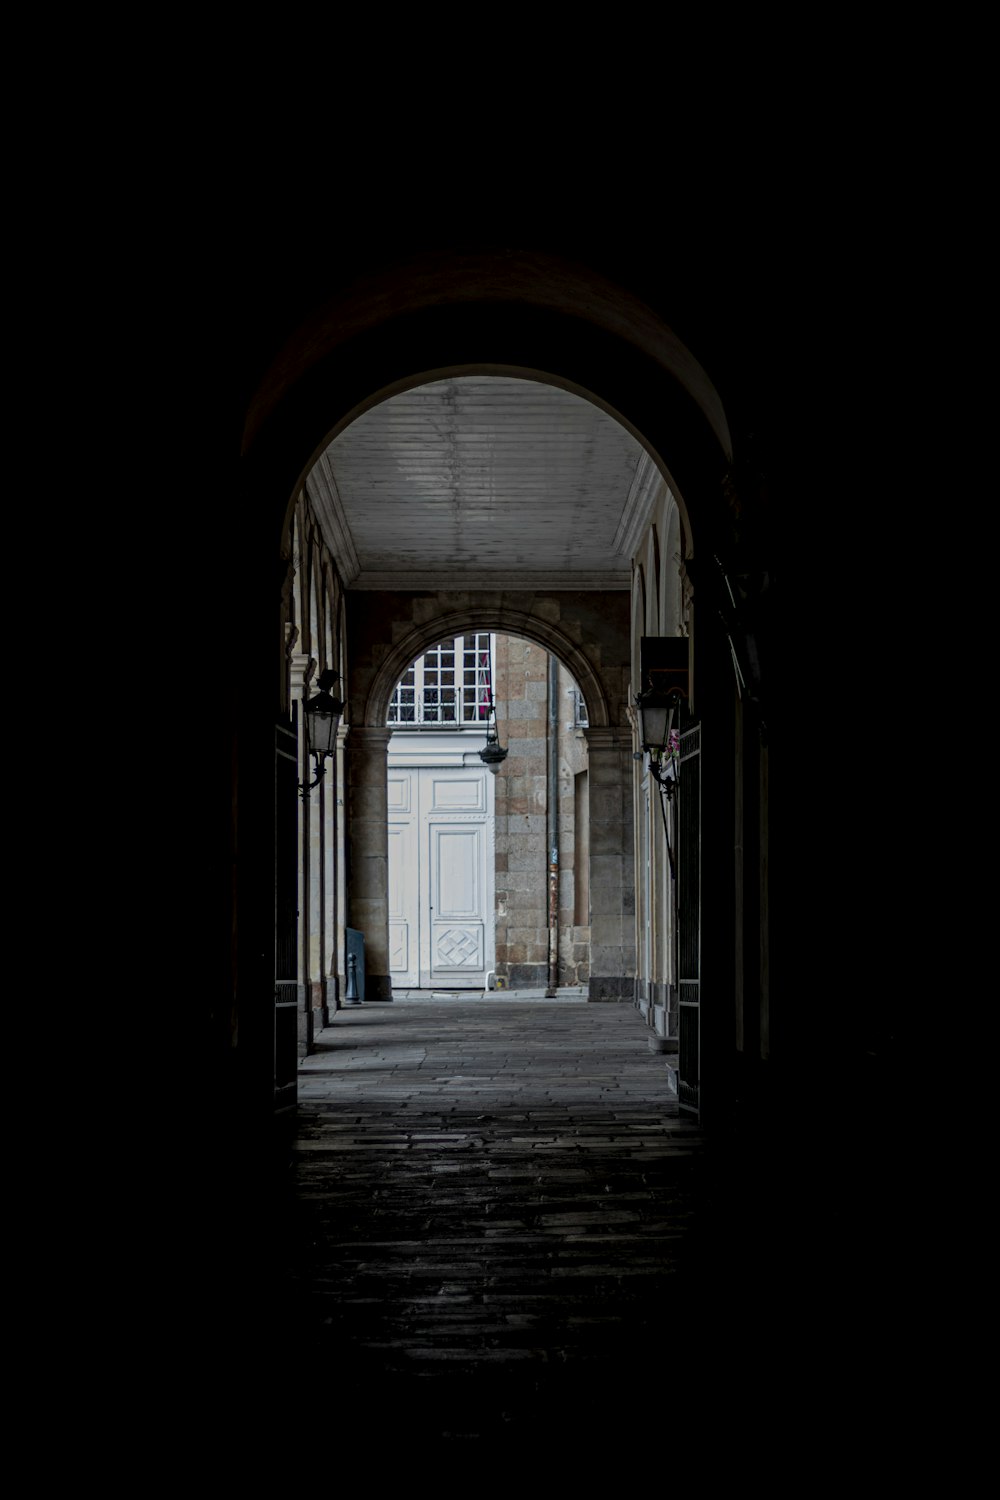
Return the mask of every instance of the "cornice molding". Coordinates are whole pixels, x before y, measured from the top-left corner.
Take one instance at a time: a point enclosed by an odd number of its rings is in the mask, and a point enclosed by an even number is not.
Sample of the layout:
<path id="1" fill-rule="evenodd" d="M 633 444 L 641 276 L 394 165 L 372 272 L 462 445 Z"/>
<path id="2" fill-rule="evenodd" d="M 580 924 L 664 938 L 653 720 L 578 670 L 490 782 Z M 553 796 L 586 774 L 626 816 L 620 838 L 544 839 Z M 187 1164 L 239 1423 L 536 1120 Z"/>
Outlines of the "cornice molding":
<path id="1" fill-rule="evenodd" d="M 306 479 L 305 488 L 325 542 L 333 556 L 345 587 L 358 577 L 361 568 L 348 521 L 338 491 L 328 453 L 323 452 Z"/>
<path id="2" fill-rule="evenodd" d="M 411 591 L 448 591 L 474 589 L 529 591 L 628 591 L 631 585 L 631 572 L 625 567 L 599 572 L 546 571 L 472 570 L 456 565 L 450 569 L 387 571 L 366 570 L 355 575 L 350 585 L 350 591 L 406 592 Z"/>
<path id="3" fill-rule="evenodd" d="M 666 482 L 649 454 L 643 450 L 636 468 L 613 543 L 613 550 L 616 555 L 625 557 L 631 562 L 649 525 L 660 485 L 666 488 Z"/>
<path id="4" fill-rule="evenodd" d="M 607 752 L 632 752 L 632 735 L 629 726 L 613 726 L 595 726 L 584 728 L 583 733 L 588 746 L 588 752 L 592 754 Z"/>
<path id="5" fill-rule="evenodd" d="M 375 749 L 387 748 L 393 733 L 392 729 L 387 727 L 370 727 L 362 725 L 347 725 L 345 733 L 345 740 L 347 748 L 356 752 L 364 752 Z"/>

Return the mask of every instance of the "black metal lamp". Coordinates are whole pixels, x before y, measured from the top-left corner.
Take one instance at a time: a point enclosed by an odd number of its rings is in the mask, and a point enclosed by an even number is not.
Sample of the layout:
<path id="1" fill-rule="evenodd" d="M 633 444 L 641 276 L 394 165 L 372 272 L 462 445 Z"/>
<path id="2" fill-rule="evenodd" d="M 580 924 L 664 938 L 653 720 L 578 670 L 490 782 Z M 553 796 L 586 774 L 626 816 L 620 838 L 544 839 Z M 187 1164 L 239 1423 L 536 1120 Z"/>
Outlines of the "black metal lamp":
<path id="1" fill-rule="evenodd" d="M 656 673 L 650 673 L 650 686 L 636 697 L 635 704 L 639 717 L 641 748 L 650 757 L 650 771 L 666 797 L 671 798 L 676 790 L 679 766 L 674 722 L 684 694 L 677 688 L 666 688 L 656 683 Z"/>
<path id="2" fill-rule="evenodd" d="M 506 759 L 509 751 L 500 745 L 496 719 L 496 710 L 491 694 L 486 734 L 486 745 L 479 753 L 480 758 L 492 774 L 496 775 L 500 764 Z"/>
<path id="3" fill-rule="evenodd" d="M 341 700 L 332 696 L 330 689 L 339 679 L 339 674 L 328 668 L 318 677 L 318 693 L 303 701 L 303 719 L 307 754 L 312 753 L 316 764 L 316 777 L 311 783 L 300 783 L 301 797 L 306 800 L 311 789 L 320 783 L 324 775 L 326 758 L 333 754 L 336 746 L 336 736 L 344 706 Z"/>

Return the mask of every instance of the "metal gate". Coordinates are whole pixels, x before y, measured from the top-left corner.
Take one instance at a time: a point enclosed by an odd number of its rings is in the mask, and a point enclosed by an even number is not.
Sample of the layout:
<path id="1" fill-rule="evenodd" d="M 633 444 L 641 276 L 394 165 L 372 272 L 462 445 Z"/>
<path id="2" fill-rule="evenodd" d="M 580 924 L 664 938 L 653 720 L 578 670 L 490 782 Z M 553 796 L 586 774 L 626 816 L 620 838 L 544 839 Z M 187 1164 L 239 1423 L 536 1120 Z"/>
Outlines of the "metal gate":
<path id="1" fill-rule="evenodd" d="M 275 1109 L 294 1105 L 297 1093 L 299 991 L 297 975 L 298 919 L 298 823 L 299 819 L 297 741 L 296 728 L 278 724 L 276 728 L 275 751 L 275 988 L 274 1011 L 274 1095 Z"/>
<path id="2" fill-rule="evenodd" d="M 678 962 L 679 1016 L 678 1101 L 682 1110 L 698 1113 L 700 1102 L 701 1032 L 700 1017 L 701 921 L 701 724 L 693 724 L 680 733 L 680 771 L 678 793 Z"/>

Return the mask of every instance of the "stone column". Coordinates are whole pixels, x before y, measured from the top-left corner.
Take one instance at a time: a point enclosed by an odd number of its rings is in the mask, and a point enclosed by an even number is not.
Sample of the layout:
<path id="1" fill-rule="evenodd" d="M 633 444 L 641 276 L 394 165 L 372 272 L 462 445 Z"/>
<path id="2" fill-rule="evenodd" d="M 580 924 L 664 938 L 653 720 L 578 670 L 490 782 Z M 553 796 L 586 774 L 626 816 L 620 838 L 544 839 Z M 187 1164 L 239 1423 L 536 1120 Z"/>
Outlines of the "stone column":
<path id="1" fill-rule="evenodd" d="M 340 1007 L 346 987 L 345 929 L 348 924 L 345 794 L 346 780 L 346 743 L 348 731 L 342 724 L 337 730 L 335 785 L 336 791 L 334 815 L 334 870 L 331 885 L 334 907 L 331 915 L 332 925 L 330 940 L 327 987 L 328 1013 L 331 1018 Z"/>
<path id="2" fill-rule="evenodd" d="M 591 973 L 588 998 L 592 1001 L 633 1001 L 636 956 L 634 915 L 635 909 L 631 759 L 631 732 L 628 726 L 585 729 L 588 750 L 588 775 L 590 836 Z"/>
<path id="3" fill-rule="evenodd" d="M 365 934 L 365 1001 L 393 999 L 389 972 L 388 887 L 387 749 L 391 735 L 390 729 L 350 727 L 346 738 L 348 843 L 348 897 L 349 925 Z"/>

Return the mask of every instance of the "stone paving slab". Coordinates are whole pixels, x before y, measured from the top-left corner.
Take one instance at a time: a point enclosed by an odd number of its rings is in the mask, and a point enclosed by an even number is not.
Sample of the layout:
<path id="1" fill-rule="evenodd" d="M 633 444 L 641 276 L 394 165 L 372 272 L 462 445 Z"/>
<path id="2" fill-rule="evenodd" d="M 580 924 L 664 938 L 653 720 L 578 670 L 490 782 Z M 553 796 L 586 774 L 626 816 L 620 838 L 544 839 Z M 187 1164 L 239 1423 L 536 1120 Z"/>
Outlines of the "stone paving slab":
<path id="1" fill-rule="evenodd" d="M 679 1115 L 663 1059 L 649 1052 L 645 1027 L 632 1007 L 507 1002 L 415 1001 L 341 1012 L 301 1067 L 293 1191 L 298 1229 L 287 1269 L 297 1348 L 308 1351 L 311 1368 L 352 1362 L 408 1442 L 523 1450 L 539 1442 L 540 1421 L 583 1420 L 592 1405 L 619 1406 L 626 1360 L 635 1376 L 669 1357 L 656 1338 L 693 1216 L 694 1172 L 706 1146 L 700 1132 Z"/>
<path id="2" fill-rule="evenodd" d="M 509 1460 L 522 1478 L 544 1457 L 565 1477 L 590 1478 L 592 1465 L 610 1458 L 632 1480 L 645 1470 L 637 1444 L 663 1483 L 672 1446 L 722 1419 L 727 1432 L 750 1416 L 803 1435 L 838 1404 L 841 1372 L 877 1320 L 865 1288 L 866 1267 L 845 1259 L 848 1179 L 775 1170 L 762 1149 L 709 1139 L 678 1111 L 664 1057 L 649 1051 L 647 1030 L 632 1006 L 452 999 L 395 1002 L 342 1011 L 301 1066 L 296 1131 L 275 1192 L 271 1291 L 254 1286 L 252 1328 L 260 1348 L 269 1348 L 282 1402 L 293 1392 L 315 1414 L 316 1430 L 412 1477 L 431 1455 L 477 1454 L 476 1484 Z"/>

